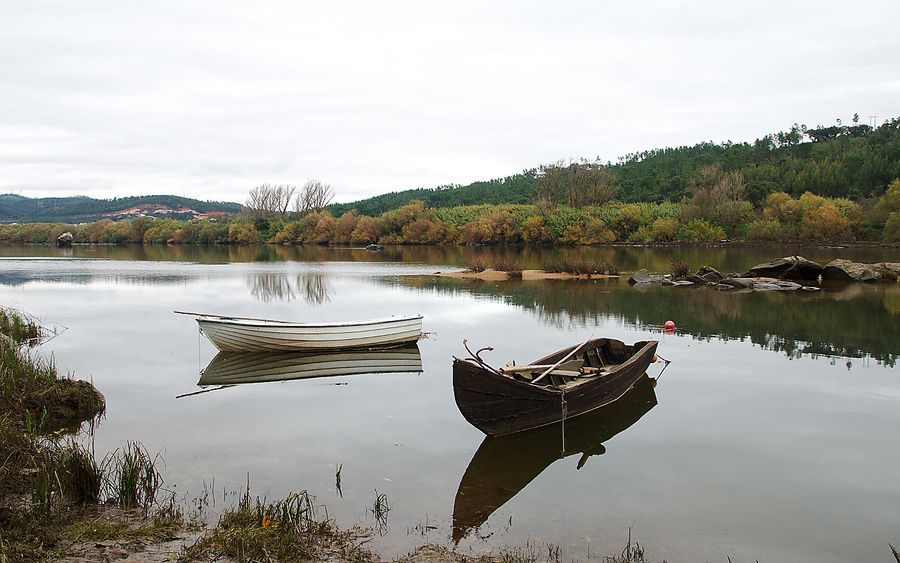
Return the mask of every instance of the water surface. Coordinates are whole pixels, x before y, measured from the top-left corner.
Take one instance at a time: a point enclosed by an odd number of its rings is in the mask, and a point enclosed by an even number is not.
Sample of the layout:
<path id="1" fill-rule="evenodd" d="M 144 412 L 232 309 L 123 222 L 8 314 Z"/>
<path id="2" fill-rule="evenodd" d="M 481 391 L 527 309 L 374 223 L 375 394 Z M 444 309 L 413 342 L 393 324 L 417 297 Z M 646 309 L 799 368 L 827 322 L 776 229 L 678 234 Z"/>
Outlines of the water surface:
<path id="1" fill-rule="evenodd" d="M 900 442 L 900 380 L 895 365 L 900 346 L 900 288 L 895 284 L 831 286 L 818 293 L 735 293 L 708 289 L 630 288 L 621 280 L 586 282 L 481 282 L 432 277 L 426 274 L 482 259 L 514 256 L 529 268 L 564 254 L 615 260 L 622 269 L 666 270 L 673 258 L 734 272 L 798 249 L 392 249 L 380 254 L 358 249 L 255 247 L 83 247 L 62 250 L 46 247 L 0 247 L 0 302 L 23 309 L 64 330 L 42 347 L 62 369 L 92 380 L 108 399 L 108 414 L 94 436 L 100 453 L 133 438 L 164 454 L 166 485 L 189 497 L 214 483 L 218 498 L 250 481 L 255 491 L 273 498 L 304 487 L 342 524 L 377 525 L 371 511 L 377 493 L 387 495 L 391 508 L 372 544 L 386 556 L 400 554 L 425 541 L 452 542 L 456 508 L 459 550 L 477 553 L 530 541 L 559 543 L 565 559 L 584 559 L 620 552 L 630 528 L 653 560 L 689 560 L 886 560 L 887 542 L 900 543 Z M 453 400 L 450 358 L 464 354 L 462 339 L 495 349 L 485 356 L 498 364 L 530 360 L 593 335 L 625 340 L 660 339 L 660 354 L 673 361 L 649 397 L 570 431 L 568 445 L 553 431 L 496 444 L 462 419 Z M 315 321 L 349 320 L 421 312 L 428 337 L 417 344 L 422 370 L 239 385 L 177 399 L 198 389 L 199 373 L 216 355 L 190 317 L 172 314 L 175 310 Z M 810 259 L 900 260 L 897 249 L 801 249 Z M 673 336 L 653 331 L 668 318 L 680 326 Z M 341 492 L 335 490 L 335 467 L 342 464 Z M 465 492 L 482 495 L 470 503 Z"/>

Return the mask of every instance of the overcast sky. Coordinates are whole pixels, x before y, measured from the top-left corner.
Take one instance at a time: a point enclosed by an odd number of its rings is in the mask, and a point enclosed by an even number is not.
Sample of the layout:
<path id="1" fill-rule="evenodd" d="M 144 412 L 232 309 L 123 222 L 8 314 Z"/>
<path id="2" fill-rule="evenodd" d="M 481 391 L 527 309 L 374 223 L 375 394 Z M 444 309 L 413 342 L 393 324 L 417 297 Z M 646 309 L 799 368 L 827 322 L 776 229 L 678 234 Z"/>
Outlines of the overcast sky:
<path id="1" fill-rule="evenodd" d="M 611 160 L 637 150 L 709 141 L 748 141 L 798 122 L 816 126 L 859 113 L 863 123 L 900 115 L 900 3 L 896 0 L 841 2 L 627 2 L 355 1 L 307 2 L 229 2 L 24 1 L 0 0 L 0 190 L 29 196 L 78 195 L 105 197 L 162 193 L 243 202 L 249 189 L 263 182 L 300 184 L 313 177 L 331 184 L 342 202 L 390 191 L 500 177 L 560 159 L 585 157 Z"/>

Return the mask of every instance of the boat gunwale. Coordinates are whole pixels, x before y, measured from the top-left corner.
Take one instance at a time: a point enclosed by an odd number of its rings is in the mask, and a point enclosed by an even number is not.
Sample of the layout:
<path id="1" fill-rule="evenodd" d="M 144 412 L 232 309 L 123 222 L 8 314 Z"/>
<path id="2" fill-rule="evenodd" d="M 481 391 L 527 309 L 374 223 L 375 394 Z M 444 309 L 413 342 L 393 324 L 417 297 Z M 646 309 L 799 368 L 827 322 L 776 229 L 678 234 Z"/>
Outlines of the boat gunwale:
<path id="1" fill-rule="evenodd" d="M 238 319 L 233 317 L 221 316 L 200 316 L 195 319 L 198 323 L 205 322 L 219 324 L 233 325 L 249 327 L 282 328 L 334 328 L 377 325 L 422 320 L 424 315 L 416 315 L 397 317 L 390 317 L 360 321 L 355 321 L 312 323 L 296 323 L 288 321 L 272 320 L 265 320 L 259 321 Z"/>
<path id="2" fill-rule="evenodd" d="M 537 385 L 530 382 L 519 380 L 507 375 L 497 373 L 483 367 L 473 360 L 469 359 L 454 358 L 454 363 L 459 362 L 481 370 L 495 379 L 534 391 L 540 391 L 550 396 L 565 394 L 566 390 L 550 384 L 546 385 Z M 613 376 L 637 361 L 646 354 L 648 348 L 658 345 L 658 341 L 648 340 L 625 361 L 619 364 L 614 364 L 610 370 L 601 377 L 590 378 L 578 387 L 592 386 Z M 536 363 L 558 354 L 568 352 L 576 346 L 571 346 L 545 356 L 532 363 Z M 599 338 L 587 344 L 585 348 L 596 342 L 614 340 L 609 338 Z"/>

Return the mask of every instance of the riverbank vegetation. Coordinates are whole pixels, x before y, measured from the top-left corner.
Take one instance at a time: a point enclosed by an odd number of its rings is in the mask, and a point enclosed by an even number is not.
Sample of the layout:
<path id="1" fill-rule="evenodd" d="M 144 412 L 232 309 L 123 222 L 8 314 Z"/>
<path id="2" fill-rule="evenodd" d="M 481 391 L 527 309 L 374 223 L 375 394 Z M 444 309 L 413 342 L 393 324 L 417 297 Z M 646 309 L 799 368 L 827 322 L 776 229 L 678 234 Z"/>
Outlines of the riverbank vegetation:
<path id="1" fill-rule="evenodd" d="M 293 213 L 287 210 L 298 187 L 263 185 L 253 189 L 241 215 L 219 220 L 186 221 L 144 218 L 119 222 L 104 220 L 76 225 L 35 223 L 0 226 L 0 243 L 54 244 L 62 233 L 71 232 L 75 243 L 211 244 L 452 245 L 530 245 L 681 244 L 714 243 L 725 240 L 748 242 L 846 243 L 861 242 L 900 244 L 900 117 L 875 129 L 862 125 L 807 128 L 799 125 L 751 143 L 702 143 L 694 146 L 641 152 L 624 157 L 616 164 L 585 161 L 547 165 L 512 178 L 477 184 L 393 193 L 352 204 L 326 205 L 333 193 L 328 185 L 313 180 L 298 190 Z"/>
<path id="2" fill-rule="evenodd" d="M 893 244 L 900 242 L 900 179 L 892 182 L 887 192 L 878 200 L 865 202 L 821 196 L 806 192 L 795 198 L 783 191 L 770 193 L 759 208 L 735 196 L 730 186 L 741 186 L 742 179 L 711 168 L 703 173 L 719 179 L 697 190 L 692 198 L 676 203 L 625 203 L 617 201 L 582 207 L 533 205 L 485 205 L 443 208 L 425 208 L 421 202 L 410 203 L 377 217 L 363 216 L 350 211 L 336 218 L 327 211 L 312 212 L 291 220 L 250 221 L 241 217 L 219 222 L 204 221 L 188 222 L 166 219 L 140 219 L 118 222 L 106 220 L 79 225 L 51 224 L 0 225 L 0 244 L 53 244 L 64 232 L 72 232 L 75 243 L 108 244 L 214 244 L 363 245 L 373 244 L 436 245 L 545 245 L 578 246 L 615 244 L 672 244 L 717 243 L 724 240 L 752 243 L 838 243 L 871 242 Z"/>

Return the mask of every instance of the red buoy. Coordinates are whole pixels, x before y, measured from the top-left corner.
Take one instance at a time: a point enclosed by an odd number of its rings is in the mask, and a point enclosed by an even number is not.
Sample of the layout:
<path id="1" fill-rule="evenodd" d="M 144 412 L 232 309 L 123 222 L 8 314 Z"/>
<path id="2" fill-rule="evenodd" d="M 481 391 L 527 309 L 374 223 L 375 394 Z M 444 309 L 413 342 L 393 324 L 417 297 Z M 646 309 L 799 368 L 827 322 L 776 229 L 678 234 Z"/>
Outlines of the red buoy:
<path id="1" fill-rule="evenodd" d="M 674 330 L 676 325 L 675 325 L 674 321 L 671 320 L 667 320 L 664 325 L 666 330 Z"/>

